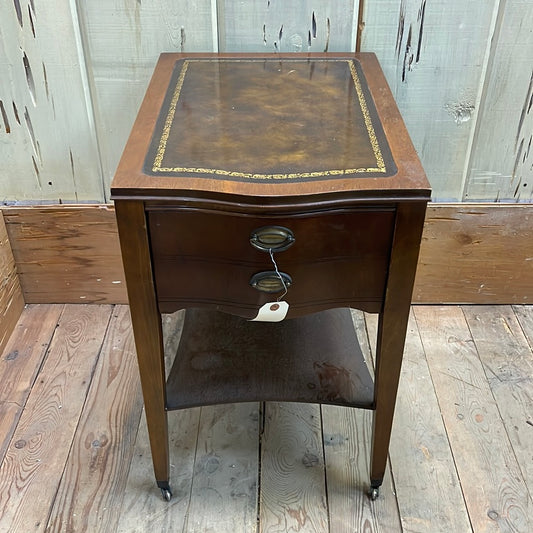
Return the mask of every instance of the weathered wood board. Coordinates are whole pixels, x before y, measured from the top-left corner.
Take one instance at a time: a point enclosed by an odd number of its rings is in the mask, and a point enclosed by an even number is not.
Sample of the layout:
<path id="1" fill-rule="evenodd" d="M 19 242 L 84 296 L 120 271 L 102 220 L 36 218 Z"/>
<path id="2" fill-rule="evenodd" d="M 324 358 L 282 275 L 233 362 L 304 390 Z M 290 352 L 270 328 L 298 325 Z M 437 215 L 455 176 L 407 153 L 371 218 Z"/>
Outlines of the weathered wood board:
<path id="1" fill-rule="evenodd" d="M 218 43 L 220 52 L 328 52 L 339 51 L 343 52 L 354 51 L 356 46 L 356 31 L 359 0 L 338 0 L 334 2 L 326 2 L 319 0 L 307 0 L 299 2 L 283 2 L 279 0 L 255 0 L 244 2 L 229 0 L 218 0 Z"/>
<path id="2" fill-rule="evenodd" d="M 2 352 L 22 312 L 24 305 L 24 299 L 18 276 L 17 269 L 1 210 L 0 213 L 0 353 Z"/>
<path id="3" fill-rule="evenodd" d="M 441 414 L 437 396 L 432 381 L 414 314 L 411 312 L 407 334 L 400 382 L 389 451 L 391 466 L 393 470 L 399 511 L 404 531 L 454 531 L 465 533 L 472 531 L 452 453 Z M 377 337 L 377 315 L 366 315 L 366 322 L 369 336 L 374 342 Z"/>
<path id="4" fill-rule="evenodd" d="M 142 397 L 128 306 L 116 306 L 113 311 L 102 349 L 103 357 L 99 357 L 85 404 L 82 416 L 77 426 L 76 433 L 48 521 L 47 528 L 52 531 L 114 531 L 122 513 L 123 496 L 134 449 L 134 445 L 142 409 Z"/>
<path id="5" fill-rule="evenodd" d="M 492 0 L 471 2 L 442 0 L 365 0 L 363 14 L 364 28 L 361 35 L 361 50 L 376 52 L 433 189 L 433 197 L 437 202 L 462 199 L 463 171 L 469 156 L 469 145 L 478 111 L 480 90 L 484 82 L 486 55 L 493 33 L 493 17 L 500 1 Z M 496 151 L 497 145 L 490 148 Z"/>
<path id="6" fill-rule="evenodd" d="M 497 403 L 489 385 L 473 339 L 461 308 L 432 306 L 421 309 L 415 306 L 415 314 L 428 364 L 460 480 L 473 531 L 514 531 L 527 532 L 533 530 L 533 503 L 508 435 Z"/>
<path id="7" fill-rule="evenodd" d="M 201 408 L 194 408 L 175 412 L 168 417 L 169 433 L 169 445 L 171 453 L 171 485 L 174 498 L 169 502 L 163 502 L 160 492 L 155 483 L 146 419 L 143 413 L 138 431 L 122 505 L 122 510 L 116 531 L 123 533 L 136 533 L 158 531 L 162 532 L 183 531 L 191 496 L 192 481 L 194 476 L 194 463 L 198 438 L 198 432 Z M 183 311 L 169 315 L 164 315 L 162 321 L 166 372 L 170 369 L 176 353 L 183 323 Z M 139 522 L 139 515 L 147 518 Z"/>
<path id="8" fill-rule="evenodd" d="M 533 338 L 533 306 L 495 307 L 455 307 L 415 306 L 416 322 L 410 322 L 392 440 L 390 467 L 379 499 L 372 503 L 363 492 L 368 473 L 368 447 L 372 412 L 328 406 L 304 411 L 293 404 L 267 419 L 264 447 L 271 457 L 258 468 L 261 446 L 257 435 L 258 421 L 254 407 L 210 409 L 199 420 L 203 407 L 169 413 L 173 499 L 165 503 L 155 485 L 145 424 L 141 421 L 134 451 L 131 447 L 138 416 L 126 415 L 139 392 L 130 355 L 132 334 L 125 309 L 106 306 L 27 306 L 9 344 L 7 355 L 18 349 L 18 356 L 1 359 L 0 372 L 4 390 L 22 409 L 5 463 L 0 470 L 0 531 L 74 531 L 142 533 L 183 531 L 253 532 L 317 531 L 321 533 L 470 532 L 531 532 L 531 458 L 529 433 L 531 429 L 530 384 Z M 278 501 L 275 521 L 262 522 L 260 512 L 253 522 L 249 496 L 254 480 Z M 182 312 L 162 317 L 167 360 L 170 365 L 179 335 Z M 377 317 L 353 312 L 365 355 L 369 352 L 365 324 L 373 346 Z M 461 485 L 449 484 L 450 455 L 454 457 Z M 322 528 L 316 526 L 316 514 L 324 514 L 324 501 L 328 520 Z M 4 433 L 8 421 L 0 415 L 0 435 Z M 306 516 L 306 505 L 320 504 Z M 122 483 L 127 470 L 129 474 L 125 490 Z M 466 505 L 470 524 L 463 521 Z M 296 512 L 290 502 L 302 502 Z M 221 521 L 214 522 L 214 515 L 220 511 Z M 127 437 L 114 440 L 122 430 Z M 459 489 L 464 497 L 455 502 Z M 232 523 L 225 520 L 233 510 Z M 277 493 L 273 479 L 281 484 Z"/>
<path id="9" fill-rule="evenodd" d="M 515 305 L 513 309 L 518 319 L 524 333 L 532 350 L 533 350 L 533 308 L 530 306 L 521 306 Z M 533 423 L 533 420 L 530 421 Z"/>
<path id="10" fill-rule="evenodd" d="M 127 299 L 114 210 L 108 206 L 78 206 L 74 207 L 48 207 L 8 208 L 3 211 L 11 241 L 15 243 L 13 251 L 23 291 L 29 303 L 79 303 L 98 302 L 127 303 Z"/>
<path id="11" fill-rule="evenodd" d="M 496 400 L 523 477 L 528 485 L 533 484 L 533 445 L 531 421 L 533 410 L 533 360 L 530 347 L 518 320 L 510 306 L 485 306 L 481 308 L 474 306 L 464 306 L 463 310 L 489 384 Z"/>
<path id="12" fill-rule="evenodd" d="M 517 204 L 513 205 L 505 204 L 466 205 L 456 204 L 452 205 L 433 205 L 428 209 L 424 230 L 413 297 L 413 301 L 421 303 L 474 303 L 479 304 L 502 303 L 532 303 L 533 296 L 533 206 Z"/>
<path id="13" fill-rule="evenodd" d="M 67 0 L 37 4 L 32 0 L 10 0 L 0 4 L 0 67 L 4 74 L 0 78 L 0 198 L 5 203 L 86 202 L 108 202 L 110 182 L 158 55 L 165 51 L 235 51 L 239 52 L 318 51 L 374 51 L 378 55 L 434 189 L 435 201 L 477 200 L 527 202 L 533 200 L 532 97 L 533 16 L 529 0 L 450 0 L 306 0 L 300 3 L 277 0 L 195 0 L 181 3 L 170 0 L 123 0 L 119 2 Z"/>
<path id="14" fill-rule="evenodd" d="M 60 305 L 29 305 L 23 312 L 17 324 L 16 332 L 9 340 L 5 346 L 5 351 L 0 351 L 0 462 L 4 457 L 12 436 L 47 353 L 47 349 L 64 306 Z"/>
<path id="15" fill-rule="evenodd" d="M 255 533 L 257 526 L 259 478 L 258 454 L 259 430 L 259 404 L 255 402 L 202 407 L 201 411 L 194 465 L 194 478 L 192 482 L 189 505 L 185 519 L 184 531 L 192 533 L 202 533 L 206 531 L 225 533 Z"/>
<path id="16" fill-rule="evenodd" d="M 330 532 L 339 533 L 352 533 L 356 531 L 389 532 L 402 531 L 394 484 L 388 464 L 379 499 L 373 502 L 368 498 L 373 412 L 366 410 L 355 409 L 326 405 L 321 405 L 324 454 L 328 499 L 329 521 Z M 359 311 L 351 311 L 360 347 L 372 375 L 374 374 L 371 350 L 366 327 L 364 314 Z"/>
<path id="17" fill-rule="evenodd" d="M 529 202 L 533 201 L 533 60 L 533 10 L 530 0 L 508 0 L 500 3 L 494 39 L 492 41 L 484 90 L 479 110 L 473 147 L 465 187 L 464 199 L 469 201 L 492 200 L 507 200 Z"/>
<path id="18" fill-rule="evenodd" d="M 87 66 L 89 73 L 104 180 L 105 196 L 109 200 L 109 186 L 156 62 L 161 52 L 187 52 L 214 51 L 216 37 L 216 11 L 213 19 L 213 0 L 196 0 L 184 2 L 176 2 L 172 0 L 125 0 L 121 2 L 110 2 L 106 0 L 93 0 L 89 2 L 78 2 L 82 32 L 85 45 Z"/>
<path id="19" fill-rule="evenodd" d="M 40 369 L 40 377 L 34 385 L 0 468 L 0 515 L 4 523 L 11 524 L 12 531 L 29 530 L 24 525 L 31 524 L 32 531 L 44 531 L 51 501 L 55 496 L 89 386 L 107 328 L 111 311 L 111 306 L 69 306 L 54 335 L 45 363 Z"/>
<path id="20" fill-rule="evenodd" d="M 194 408 L 172 413 L 169 419 L 169 439 L 171 455 L 171 485 L 173 496 L 171 502 L 164 502 L 155 483 L 146 420 L 143 413 L 138 433 L 123 501 L 122 511 L 116 530 L 121 533 L 150 533 L 154 532 L 169 533 L 176 531 L 185 531 L 184 526 L 190 502 L 200 414 L 201 408 Z"/>
<path id="21" fill-rule="evenodd" d="M 36 3 L 32 0 L 13 0 L 0 3 L 0 111 L 0 201 L 39 202 L 48 201 L 103 202 L 104 196 L 90 98 L 87 88 L 84 59 L 76 16 L 70 8 L 76 3 L 68 0 Z"/>
<path id="22" fill-rule="evenodd" d="M 265 406 L 265 422 L 261 445 L 261 488 L 259 520 L 262 526 L 261 531 L 295 531 L 320 533 L 329 530 L 327 504 L 325 497 L 325 469 L 322 444 L 320 406 L 311 404 L 267 402 Z"/>
<path id="23" fill-rule="evenodd" d="M 322 405 L 323 423 L 323 438 L 326 469 L 329 517 L 329 530 L 333 533 L 350 533 L 361 531 L 370 531 L 374 533 L 385 533 L 401 531 L 401 523 L 396 496 L 396 491 L 388 464 L 379 498 L 373 502 L 368 498 L 370 461 L 372 430 L 372 411 Z"/>

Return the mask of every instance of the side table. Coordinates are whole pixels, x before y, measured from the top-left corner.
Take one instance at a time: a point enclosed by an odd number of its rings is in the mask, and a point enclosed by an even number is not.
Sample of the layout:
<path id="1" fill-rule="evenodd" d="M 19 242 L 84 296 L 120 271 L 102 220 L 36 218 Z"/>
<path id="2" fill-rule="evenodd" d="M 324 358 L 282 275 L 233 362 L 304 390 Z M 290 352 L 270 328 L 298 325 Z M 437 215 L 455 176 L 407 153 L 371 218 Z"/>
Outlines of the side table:
<path id="1" fill-rule="evenodd" d="M 161 54 L 121 160 L 112 185 L 156 480 L 166 500 L 170 499 L 167 411 L 227 402 L 284 401 L 326 403 L 374 410 L 369 494 L 375 500 L 384 475 L 419 247 L 430 188 L 375 55 L 365 54 Z M 379 314 L 375 380 L 371 378 L 358 348 L 349 307 Z M 172 370 L 165 376 L 161 314 L 187 309 L 181 340 Z"/>

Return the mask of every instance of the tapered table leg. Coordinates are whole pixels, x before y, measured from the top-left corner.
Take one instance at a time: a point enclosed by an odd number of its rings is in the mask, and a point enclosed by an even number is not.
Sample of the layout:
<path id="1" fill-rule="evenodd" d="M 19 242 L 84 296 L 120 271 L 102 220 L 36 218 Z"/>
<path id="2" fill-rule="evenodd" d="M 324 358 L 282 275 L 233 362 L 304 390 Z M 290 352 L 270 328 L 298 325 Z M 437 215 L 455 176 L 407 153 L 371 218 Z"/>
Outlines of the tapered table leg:
<path id="1" fill-rule="evenodd" d="M 383 481 L 385 471 L 402 360 L 419 249 L 419 245 L 425 216 L 425 206 L 414 203 L 402 203 L 398 205 L 386 292 L 382 311 L 379 318 L 376 352 L 376 365 L 374 403 L 375 410 L 373 424 L 372 451 L 370 474 L 371 490 L 370 495 L 374 500 Z"/>
<path id="2" fill-rule="evenodd" d="M 142 201 L 119 200 L 115 202 L 115 206 L 132 321 L 148 429 L 154 469 L 157 484 L 166 500 L 170 499 L 169 474 L 169 444 L 166 405 L 164 354 L 162 334 L 161 319 L 157 304 L 152 272 L 144 206 Z"/>

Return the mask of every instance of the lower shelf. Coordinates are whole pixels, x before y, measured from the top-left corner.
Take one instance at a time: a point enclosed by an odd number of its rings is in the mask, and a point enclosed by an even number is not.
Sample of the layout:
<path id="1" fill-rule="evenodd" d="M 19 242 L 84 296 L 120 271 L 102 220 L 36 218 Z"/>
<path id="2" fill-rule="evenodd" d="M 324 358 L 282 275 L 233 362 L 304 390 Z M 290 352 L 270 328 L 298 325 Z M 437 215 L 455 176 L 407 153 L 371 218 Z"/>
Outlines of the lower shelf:
<path id="1" fill-rule="evenodd" d="M 182 334 L 175 361 L 167 379 L 167 409 L 172 410 L 204 405 L 254 401 L 287 401 L 330 404 L 373 409 L 373 382 L 355 333 L 349 309 L 334 309 L 276 323 L 251 322 L 239 317 L 205 309 L 187 309 Z"/>

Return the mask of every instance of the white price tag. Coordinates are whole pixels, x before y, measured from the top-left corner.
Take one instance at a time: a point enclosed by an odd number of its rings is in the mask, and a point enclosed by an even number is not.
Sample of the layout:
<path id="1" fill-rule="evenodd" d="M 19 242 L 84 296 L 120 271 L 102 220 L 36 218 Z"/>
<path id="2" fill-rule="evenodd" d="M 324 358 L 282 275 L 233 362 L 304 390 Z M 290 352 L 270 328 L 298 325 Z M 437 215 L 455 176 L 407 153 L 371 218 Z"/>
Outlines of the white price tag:
<path id="1" fill-rule="evenodd" d="M 277 322 L 282 321 L 286 316 L 289 308 L 289 304 L 284 301 L 274 302 L 268 302 L 261 307 L 258 311 L 257 316 L 250 321 Z"/>

